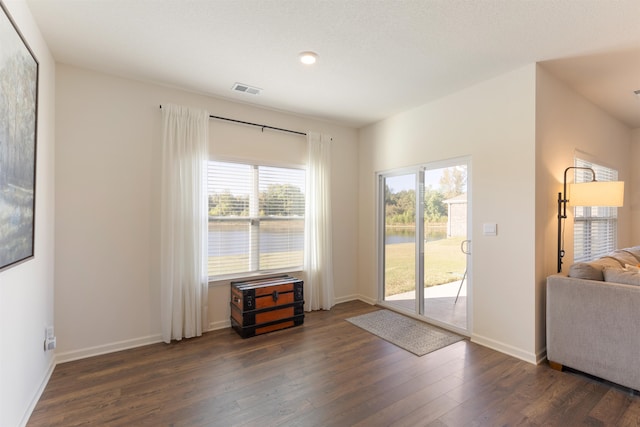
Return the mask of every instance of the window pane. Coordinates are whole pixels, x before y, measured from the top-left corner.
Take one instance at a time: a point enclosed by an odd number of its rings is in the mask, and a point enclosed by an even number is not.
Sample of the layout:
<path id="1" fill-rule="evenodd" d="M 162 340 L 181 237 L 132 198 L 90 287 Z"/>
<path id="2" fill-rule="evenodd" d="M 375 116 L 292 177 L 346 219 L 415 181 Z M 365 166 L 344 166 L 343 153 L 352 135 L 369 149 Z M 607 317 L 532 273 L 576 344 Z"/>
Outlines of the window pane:
<path id="1" fill-rule="evenodd" d="M 260 207 L 260 270 L 270 270 L 284 268 L 303 265 L 304 217 L 305 203 L 304 198 L 305 172 L 301 170 L 261 166 L 258 168 L 259 174 Z"/>
<path id="2" fill-rule="evenodd" d="M 260 223 L 260 270 L 267 270 L 280 269 L 295 266 L 302 266 L 303 262 L 304 230 L 304 219 L 280 219 L 278 220 L 262 220 Z"/>
<path id="3" fill-rule="evenodd" d="M 617 207 L 575 207 L 574 228 L 574 262 L 580 262 L 589 261 L 603 256 L 617 248 Z M 618 177 L 618 171 L 577 158 L 575 158 L 575 166 L 593 168 L 597 181 L 616 181 Z M 575 183 L 589 182 L 594 178 L 589 170 L 575 169 Z"/>
<path id="4" fill-rule="evenodd" d="M 249 271 L 250 266 L 249 249 L 250 241 L 249 237 L 250 233 L 250 221 L 229 221 L 217 220 L 210 217 L 209 222 L 208 246 L 209 244 L 208 273 L 209 277 L 213 276 L 240 273 Z"/>
<path id="5" fill-rule="evenodd" d="M 300 170 L 259 166 L 260 194 L 260 216 L 265 217 L 304 217 L 305 202 L 304 201 L 304 192 L 305 178 L 304 171 Z"/>
<path id="6" fill-rule="evenodd" d="M 229 163 L 213 162 L 209 162 L 208 175 L 209 215 L 216 217 L 226 217 L 249 216 L 249 201 L 252 190 L 252 173 L 251 166 L 247 165 Z"/>
<path id="7" fill-rule="evenodd" d="M 218 162 L 210 162 L 208 180 L 209 202 L 209 273 L 210 277 L 284 269 L 300 269 L 303 262 L 304 218 L 305 203 L 304 196 L 305 175 L 304 170 Z"/>

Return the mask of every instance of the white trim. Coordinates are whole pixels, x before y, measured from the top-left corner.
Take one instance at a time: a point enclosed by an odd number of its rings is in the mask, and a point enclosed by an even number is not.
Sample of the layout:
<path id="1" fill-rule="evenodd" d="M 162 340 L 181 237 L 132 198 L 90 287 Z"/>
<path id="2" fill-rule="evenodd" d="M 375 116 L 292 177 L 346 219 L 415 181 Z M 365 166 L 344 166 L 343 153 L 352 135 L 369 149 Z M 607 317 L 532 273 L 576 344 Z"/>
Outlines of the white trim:
<path id="1" fill-rule="evenodd" d="M 213 280 L 209 280 L 208 284 L 209 288 L 218 287 L 230 287 L 231 282 L 240 281 L 244 281 L 263 278 L 268 278 L 271 276 L 286 274 L 293 276 L 297 278 L 301 277 L 304 273 L 302 268 L 286 268 L 282 269 L 272 270 L 250 273 L 239 273 L 231 275 L 227 277 Z"/>
<path id="2" fill-rule="evenodd" d="M 438 327 L 449 331 L 466 337 L 471 337 L 468 331 L 462 328 L 456 326 L 452 324 L 440 321 L 436 319 L 427 317 L 423 315 L 414 314 L 415 312 L 384 301 L 378 301 L 376 305 L 412 318 Z"/>
<path id="3" fill-rule="evenodd" d="M 57 364 L 55 354 L 51 358 L 50 363 L 40 385 L 37 390 L 32 399 L 29 405 L 25 411 L 22 419 L 20 422 L 19 426 L 22 427 L 26 426 L 31 416 L 47 385 L 50 379 Z"/>
<path id="4" fill-rule="evenodd" d="M 56 354 L 57 363 L 64 363 L 72 361 L 119 351 L 130 349 L 156 343 L 162 342 L 162 338 L 161 334 L 156 334 L 138 338 L 111 343 L 63 353 Z"/>
<path id="5" fill-rule="evenodd" d="M 349 295 L 341 297 L 336 297 L 334 301 L 335 304 L 339 304 L 347 302 L 352 301 L 358 300 L 366 303 L 370 305 L 374 305 L 376 304 L 376 300 L 374 298 L 370 298 L 363 295 L 357 294 L 351 294 L 353 295 Z"/>
<path id="6" fill-rule="evenodd" d="M 617 167 L 611 165 L 606 162 L 603 162 L 601 158 L 576 148 L 574 151 L 574 167 L 575 165 L 575 159 L 577 158 L 586 162 L 595 164 L 602 167 L 615 170 L 617 171 Z"/>
<path id="7" fill-rule="evenodd" d="M 383 282 L 384 278 L 385 262 L 384 240 L 385 230 L 385 188 L 384 184 L 386 177 L 385 172 L 378 172 L 376 175 L 376 184 L 377 188 L 375 201 L 376 205 L 375 210 L 376 214 L 375 221 L 375 229 L 376 265 L 375 280 L 377 297 L 375 302 L 384 300 L 384 286 Z"/>
<path id="8" fill-rule="evenodd" d="M 230 320 L 225 320 L 223 321 L 209 322 L 208 328 L 206 332 L 209 332 L 222 329 L 229 328 L 231 327 L 231 323 Z"/>
<path id="9" fill-rule="evenodd" d="M 473 215 L 472 202 L 473 198 L 472 185 L 472 155 L 466 155 L 428 162 L 424 162 L 416 165 L 376 172 L 376 217 L 375 221 L 376 239 L 376 255 L 377 259 L 376 280 L 378 297 L 376 303 L 380 304 L 385 301 L 384 288 L 384 235 L 385 231 L 384 214 L 385 188 L 383 184 L 387 178 L 411 174 L 416 174 L 416 193 L 420 186 L 420 175 L 422 175 L 422 187 L 424 188 L 426 180 L 425 174 L 430 171 L 464 165 L 466 169 L 467 178 L 466 187 L 467 213 L 466 238 L 472 246 L 473 238 Z M 440 322 L 431 318 L 424 312 L 423 287 L 421 283 L 416 283 L 417 296 L 415 313 L 423 313 L 418 319 L 426 318 L 429 322 L 466 336 L 473 335 L 473 260 L 471 251 L 466 256 L 467 306 L 466 318 L 467 322 L 466 328 L 460 328 L 450 324 Z M 424 257 L 422 241 L 416 240 L 416 272 L 414 276 L 421 282 Z M 418 204 L 418 197 L 416 197 L 416 216 L 422 216 Z M 418 223 L 416 227 L 416 236 L 420 235 Z M 414 313 L 403 313 L 413 315 Z"/>
<path id="10" fill-rule="evenodd" d="M 240 251 L 237 255 L 248 256 L 248 264 L 241 265 L 214 254 L 209 253 L 207 257 L 209 284 L 222 281 L 233 280 L 240 277 L 270 275 L 277 271 L 295 271 L 303 269 L 304 250 L 300 251 L 299 264 L 290 265 L 295 259 L 282 259 L 284 267 L 264 269 L 260 264 L 262 250 L 269 252 L 279 246 L 279 242 L 270 242 L 264 249 L 260 243 L 260 232 L 263 222 L 290 220 L 306 222 L 304 208 L 306 199 L 304 186 L 308 179 L 305 169 L 270 166 L 263 162 L 251 163 L 240 163 L 209 160 L 207 164 L 207 197 L 216 196 L 229 191 L 229 184 L 238 187 L 230 191 L 237 195 L 242 194 L 242 199 L 247 198 L 247 206 L 233 204 L 235 208 L 248 208 L 248 216 L 229 215 L 222 213 L 213 215 L 208 213 L 208 224 L 223 223 L 229 220 L 241 222 L 248 230 L 248 242 L 238 242 Z M 263 185 L 271 186 L 272 184 L 287 185 L 298 188 L 301 199 L 296 197 L 294 207 L 301 210 L 285 214 L 283 210 L 281 216 L 259 212 L 261 189 Z M 211 270 L 213 258 L 223 258 L 215 262 L 221 265 Z M 291 255 L 299 251 L 290 248 L 287 252 Z M 298 229 L 299 236 L 304 241 L 304 237 Z M 232 267 L 230 273 L 225 273 L 228 267 Z M 240 234 L 244 241 L 245 231 Z M 210 228 L 206 234 L 212 233 Z"/>
<path id="11" fill-rule="evenodd" d="M 547 351 L 546 347 L 545 347 L 538 352 L 536 356 L 537 362 L 537 364 L 540 364 L 547 360 Z"/>
<path id="12" fill-rule="evenodd" d="M 266 164 L 264 159 L 240 156 L 233 156 L 210 154 L 208 160 L 216 162 L 233 163 L 250 164 L 260 166 L 294 169 L 302 170 L 306 172 L 307 170 L 307 166 L 308 165 L 294 162 L 278 161 L 267 161 Z"/>
<path id="13" fill-rule="evenodd" d="M 489 348 L 514 357 L 529 363 L 537 365 L 539 361 L 540 354 L 535 354 L 510 345 L 502 342 L 498 341 L 476 334 L 472 334 L 471 339 L 472 342 Z"/>

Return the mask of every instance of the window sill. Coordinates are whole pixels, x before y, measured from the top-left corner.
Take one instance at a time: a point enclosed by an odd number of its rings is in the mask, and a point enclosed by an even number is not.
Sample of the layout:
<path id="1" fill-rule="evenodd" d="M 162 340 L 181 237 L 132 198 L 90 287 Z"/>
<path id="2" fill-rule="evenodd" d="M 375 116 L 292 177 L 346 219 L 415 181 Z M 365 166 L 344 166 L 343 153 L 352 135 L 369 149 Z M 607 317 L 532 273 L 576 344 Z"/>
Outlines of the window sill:
<path id="1" fill-rule="evenodd" d="M 273 271 L 253 274 L 233 276 L 226 277 L 226 278 L 211 280 L 208 283 L 209 288 L 218 287 L 225 286 L 223 287 L 228 287 L 231 281 L 240 281 L 257 279 L 270 277 L 285 274 L 289 274 L 299 279 L 303 272 L 302 270 L 279 270 L 277 271 Z"/>

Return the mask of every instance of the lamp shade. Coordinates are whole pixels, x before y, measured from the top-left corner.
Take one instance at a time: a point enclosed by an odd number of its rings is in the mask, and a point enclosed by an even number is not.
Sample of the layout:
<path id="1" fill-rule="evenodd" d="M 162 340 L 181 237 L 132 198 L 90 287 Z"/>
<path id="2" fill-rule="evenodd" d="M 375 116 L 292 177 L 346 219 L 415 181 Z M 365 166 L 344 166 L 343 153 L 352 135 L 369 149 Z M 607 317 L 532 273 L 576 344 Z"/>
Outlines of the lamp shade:
<path id="1" fill-rule="evenodd" d="M 568 198 L 568 204 L 572 206 L 598 206 L 619 207 L 623 206 L 624 194 L 624 181 L 610 181 L 606 182 L 594 181 L 583 183 L 574 183 L 569 185 Z"/>

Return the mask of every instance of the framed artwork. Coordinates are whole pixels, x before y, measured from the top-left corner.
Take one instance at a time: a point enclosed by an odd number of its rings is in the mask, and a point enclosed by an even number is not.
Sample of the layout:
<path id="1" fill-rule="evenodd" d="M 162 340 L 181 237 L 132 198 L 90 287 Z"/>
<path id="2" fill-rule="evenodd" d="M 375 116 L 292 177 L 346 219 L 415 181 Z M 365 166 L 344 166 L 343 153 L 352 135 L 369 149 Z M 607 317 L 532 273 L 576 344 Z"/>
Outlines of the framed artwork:
<path id="1" fill-rule="evenodd" d="M 0 271 L 9 268 L 34 257 L 35 215 L 35 195 L 37 115 L 38 87 L 38 61 L 28 45 L 2 2 L 0 2 L 1 9 L 0 18 Z"/>

